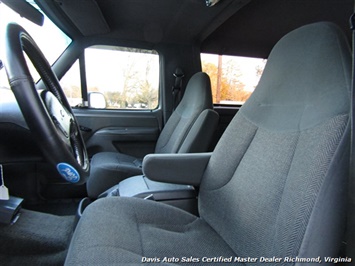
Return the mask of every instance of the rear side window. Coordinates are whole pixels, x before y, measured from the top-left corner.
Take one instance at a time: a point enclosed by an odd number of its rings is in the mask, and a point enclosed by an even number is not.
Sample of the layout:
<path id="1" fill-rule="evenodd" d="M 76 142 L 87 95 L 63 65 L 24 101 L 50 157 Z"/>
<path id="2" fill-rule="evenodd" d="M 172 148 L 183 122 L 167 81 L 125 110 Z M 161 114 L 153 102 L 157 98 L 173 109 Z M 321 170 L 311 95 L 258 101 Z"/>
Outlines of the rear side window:
<path id="1" fill-rule="evenodd" d="M 158 107 L 159 93 L 159 55 L 154 50 L 148 50 L 111 46 L 93 46 L 85 49 L 84 55 L 85 61 L 86 84 L 89 102 L 89 107 L 105 109 L 154 109 Z M 61 83 L 66 94 L 73 106 L 82 101 L 82 95 L 79 76 L 79 65 L 77 61 L 62 79 Z M 94 99 L 91 104 L 89 99 Z"/>
<path id="2" fill-rule="evenodd" d="M 258 83 L 266 63 L 266 59 L 232 56 L 209 54 L 201 54 L 202 71 L 206 72 L 210 76 L 213 96 L 213 103 L 219 105 L 242 105 L 251 95 Z"/>

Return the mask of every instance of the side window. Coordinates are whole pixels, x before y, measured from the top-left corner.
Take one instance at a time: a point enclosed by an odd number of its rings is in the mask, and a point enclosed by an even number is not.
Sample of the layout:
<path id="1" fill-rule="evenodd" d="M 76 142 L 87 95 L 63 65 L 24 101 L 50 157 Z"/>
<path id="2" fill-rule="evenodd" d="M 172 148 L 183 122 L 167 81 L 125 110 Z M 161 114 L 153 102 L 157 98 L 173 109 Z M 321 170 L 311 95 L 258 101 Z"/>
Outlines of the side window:
<path id="1" fill-rule="evenodd" d="M 92 104 L 92 108 L 121 109 L 154 109 L 158 107 L 159 93 L 159 56 L 155 51 L 129 48 L 109 46 L 93 46 L 85 49 L 85 64 L 87 91 L 90 99 L 97 104 Z M 72 67 L 61 80 L 63 88 L 72 105 L 75 106 L 82 101 L 80 81 L 79 63 L 75 63 Z"/>
<path id="2" fill-rule="evenodd" d="M 253 58 L 210 54 L 201 54 L 202 71 L 206 72 L 210 76 L 212 89 L 213 99 L 213 104 L 241 105 L 246 101 L 254 90 L 258 83 L 266 63 L 266 59 Z"/>

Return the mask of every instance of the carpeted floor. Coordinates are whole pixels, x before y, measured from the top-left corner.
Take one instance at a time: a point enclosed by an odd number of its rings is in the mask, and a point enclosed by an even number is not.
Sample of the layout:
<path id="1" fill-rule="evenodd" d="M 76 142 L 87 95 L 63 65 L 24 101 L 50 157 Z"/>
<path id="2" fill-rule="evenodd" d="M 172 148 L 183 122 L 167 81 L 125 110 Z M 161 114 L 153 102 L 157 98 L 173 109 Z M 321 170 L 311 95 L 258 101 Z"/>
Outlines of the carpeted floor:
<path id="1" fill-rule="evenodd" d="M 26 200 L 25 202 L 24 200 L 23 207 L 24 209 L 35 211 L 52 214 L 62 216 L 75 215 L 77 211 L 79 203 L 81 199 L 69 199 L 67 200 L 54 200 L 48 201 L 38 202 L 35 204 L 27 204 Z"/>
<path id="2" fill-rule="evenodd" d="M 13 265 L 63 265 L 71 237 L 73 232 L 74 220 L 74 216 L 59 216 L 26 210 L 22 209 L 20 217 L 16 223 L 12 225 L 0 225 L 0 264 L 8 266 Z"/>

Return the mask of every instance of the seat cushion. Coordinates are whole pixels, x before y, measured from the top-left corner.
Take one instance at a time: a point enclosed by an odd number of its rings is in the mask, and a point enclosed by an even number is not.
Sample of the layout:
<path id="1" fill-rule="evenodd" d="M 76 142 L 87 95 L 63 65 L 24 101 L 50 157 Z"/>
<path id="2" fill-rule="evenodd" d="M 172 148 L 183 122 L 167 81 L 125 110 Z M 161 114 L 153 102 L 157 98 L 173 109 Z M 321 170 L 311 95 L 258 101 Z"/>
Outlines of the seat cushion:
<path id="1" fill-rule="evenodd" d="M 165 125 L 156 143 L 155 153 L 179 153 L 204 152 L 208 150 L 218 124 L 219 115 L 213 110 L 211 87 L 209 77 L 206 73 L 198 72 L 192 77 L 188 83 L 184 97 Z M 96 198 L 103 192 L 129 177 L 142 174 L 141 165 L 141 161 L 131 156 L 117 152 L 103 152 L 94 155 L 91 164 L 91 172 L 87 184 L 87 190 L 90 198 Z"/>
<path id="2" fill-rule="evenodd" d="M 87 183 L 87 189 L 89 197 L 96 198 L 103 192 L 117 184 L 124 179 L 133 176 L 142 174 L 142 160 L 136 158 L 128 155 L 116 152 L 102 152 L 94 155 L 91 161 L 91 170 L 90 177 Z"/>
<path id="3" fill-rule="evenodd" d="M 231 122 L 216 147 L 204 171 L 199 192 L 199 212 L 201 219 L 168 207 L 145 201 L 102 201 L 93 206 L 78 226 L 72 242 L 67 263 L 86 264 L 94 262 L 134 262 L 142 256 L 189 256 L 200 257 L 224 256 L 259 257 L 300 258 L 337 257 L 344 231 L 346 208 L 345 200 L 349 161 L 350 125 L 349 127 L 351 64 L 350 50 L 345 38 L 334 25 L 327 23 L 316 23 L 294 31 L 282 39 L 272 52 L 257 89 Z"/>
<path id="4" fill-rule="evenodd" d="M 174 257 L 179 259 L 179 264 L 183 258 L 189 259 L 191 257 L 201 259 L 205 257 L 223 257 L 228 258 L 236 256 L 230 248 L 204 220 L 179 209 L 161 203 L 134 198 L 113 198 L 98 199 L 86 209 L 74 235 L 67 259 L 66 265 L 102 265 L 123 263 L 138 264 L 142 263 L 145 258 L 154 258 L 164 262 L 164 257 L 170 258 Z"/>
<path id="5" fill-rule="evenodd" d="M 178 153 L 183 144 L 185 146 L 181 152 L 204 152 L 206 149 L 195 151 L 196 147 L 190 147 L 194 145 L 194 141 L 199 141 L 199 138 L 195 136 L 199 130 L 205 133 L 206 129 L 201 128 L 197 129 L 195 123 L 201 113 L 205 110 L 211 110 L 213 109 L 211 88 L 209 76 L 205 73 L 199 72 L 192 76 L 187 85 L 184 96 L 176 109 L 172 114 L 163 129 L 156 144 L 155 153 Z M 217 126 L 215 122 L 216 117 L 207 117 L 205 123 L 209 124 L 208 130 L 213 133 Z M 207 136 L 205 141 L 209 142 L 213 134 L 210 134 L 209 139 Z M 191 127 L 195 127 L 193 131 L 190 134 Z"/>
<path id="6" fill-rule="evenodd" d="M 253 94 L 236 115 L 224 133 L 211 157 L 202 180 L 199 197 L 199 213 L 223 238 L 241 256 L 310 256 L 336 256 L 343 232 L 345 217 L 345 204 L 347 172 L 349 168 L 349 123 L 351 71 L 351 56 L 348 44 L 343 34 L 335 25 L 328 23 L 315 23 L 295 30 L 280 40 L 271 53 L 261 79 Z"/>

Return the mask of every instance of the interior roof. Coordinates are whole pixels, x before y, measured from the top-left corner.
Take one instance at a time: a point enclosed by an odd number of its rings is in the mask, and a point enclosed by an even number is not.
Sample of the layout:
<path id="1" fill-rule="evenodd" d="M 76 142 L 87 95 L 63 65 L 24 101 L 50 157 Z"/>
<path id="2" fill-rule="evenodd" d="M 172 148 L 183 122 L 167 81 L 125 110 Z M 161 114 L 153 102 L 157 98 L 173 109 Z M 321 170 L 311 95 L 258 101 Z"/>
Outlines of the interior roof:
<path id="1" fill-rule="evenodd" d="M 202 51 L 211 53 L 224 54 L 233 54 L 266 58 L 277 41 L 287 33 L 303 25 L 320 21 L 332 21 L 342 28 L 348 37 L 349 43 L 351 40 L 351 32 L 349 26 L 349 18 L 353 12 L 354 4 L 354 0 L 254 0 L 228 20 L 206 39 L 202 44 Z"/>
<path id="2" fill-rule="evenodd" d="M 349 18 L 353 11 L 354 1 L 350 0 L 222 0 L 214 7 L 206 7 L 204 0 L 157 0 L 151 1 L 141 0 L 36 0 L 61 27 L 73 38 L 82 37 L 93 37 L 97 39 L 108 38 L 115 40 L 143 43 L 153 46 L 159 44 L 188 44 L 201 46 L 201 52 L 259 57 L 266 58 L 274 45 L 280 38 L 288 32 L 300 26 L 317 21 L 332 21 L 339 25 L 346 33 L 350 41 L 351 35 L 348 24 Z"/>

